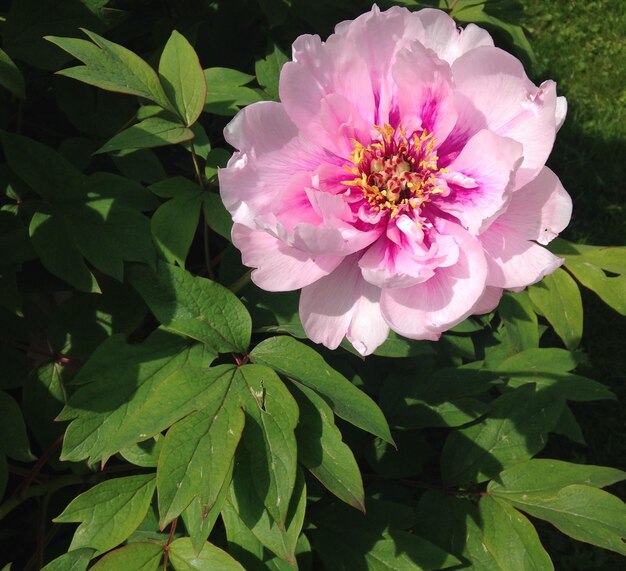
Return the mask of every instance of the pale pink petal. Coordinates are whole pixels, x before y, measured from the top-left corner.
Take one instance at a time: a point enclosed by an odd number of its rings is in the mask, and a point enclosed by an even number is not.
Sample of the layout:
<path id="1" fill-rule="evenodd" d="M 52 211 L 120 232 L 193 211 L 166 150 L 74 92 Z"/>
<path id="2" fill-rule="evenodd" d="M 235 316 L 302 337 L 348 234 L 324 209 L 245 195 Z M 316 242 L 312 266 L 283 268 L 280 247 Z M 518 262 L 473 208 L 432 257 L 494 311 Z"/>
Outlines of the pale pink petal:
<path id="1" fill-rule="evenodd" d="M 487 286 L 484 291 L 482 296 L 478 300 L 472 309 L 471 315 L 480 315 L 489 313 L 497 307 L 500 301 L 504 291 L 503 289 L 495 287 Z"/>
<path id="2" fill-rule="evenodd" d="M 361 281 L 361 294 L 354 307 L 352 319 L 346 335 L 349 341 L 360 354 L 364 356 L 371 354 L 379 346 L 386 340 L 389 332 L 389 327 L 383 318 L 379 304 L 381 290 L 375 286 Z"/>
<path id="3" fill-rule="evenodd" d="M 556 100 L 555 120 L 556 124 L 556 130 L 559 131 L 564 122 L 567 114 L 568 106 L 566 98 L 562 96 L 558 96 Z"/>
<path id="4" fill-rule="evenodd" d="M 532 180 L 543 166 L 552 148 L 555 139 L 557 106 L 555 82 L 547 81 L 538 88 L 528 79 L 520 62 L 511 55 L 497 48 L 489 47 L 480 47 L 465 54 L 455 61 L 452 67 L 456 88 L 457 106 L 459 117 L 457 124 L 445 146 L 447 151 L 453 151 L 452 146 L 457 146 L 479 130 L 486 128 L 522 143 L 524 159 L 516 177 L 516 187 L 521 186 Z"/>
<path id="5" fill-rule="evenodd" d="M 384 289 L 381 296 L 381 308 L 385 319 L 394 330 L 407 337 L 418 339 L 435 339 L 437 334 L 457 324 L 471 314 L 474 306 L 484 292 L 487 273 L 487 267 L 482 249 L 478 241 L 459 225 L 446 221 L 439 224 L 440 233 L 454 237 L 459 246 L 459 257 L 456 264 L 443 268 L 438 268 L 433 277 L 427 281 L 409 288 L 399 289 Z"/>
<path id="6" fill-rule="evenodd" d="M 469 51 L 482 46 L 493 46 L 493 41 L 487 31 L 472 24 L 467 25 L 463 30 L 459 29 L 453 19 L 442 11 L 434 9 L 423 9 L 416 13 L 424 28 L 423 35 L 417 37 L 425 47 L 434 51 L 439 58 L 451 64 L 459 57 Z"/>
<path id="7" fill-rule="evenodd" d="M 443 210 L 457 217 L 472 234 L 476 235 L 485 230 L 489 225 L 507 206 L 511 198 L 515 177 L 515 173 L 522 160 L 522 146 L 514 140 L 499 136 L 489 130 L 481 130 L 470 139 L 456 159 L 446 167 L 449 173 L 443 175 L 451 191 L 448 195 L 434 200 L 435 204 Z M 464 178 L 459 185 L 454 177 L 460 173 Z"/>
<path id="8" fill-rule="evenodd" d="M 308 285 L 333 271 L 342 261 L 342 257 L 321 256 L 311 257 L 304 253 L 288 246 L 265 232 L 251 230 L 241 224 L 234 224 L 232 231 L 233 244 L 241 251 L 243 264 L 254 269 L 251 275 L 253 282 L 267 291 L 288 291 L 298 289 Z"/>

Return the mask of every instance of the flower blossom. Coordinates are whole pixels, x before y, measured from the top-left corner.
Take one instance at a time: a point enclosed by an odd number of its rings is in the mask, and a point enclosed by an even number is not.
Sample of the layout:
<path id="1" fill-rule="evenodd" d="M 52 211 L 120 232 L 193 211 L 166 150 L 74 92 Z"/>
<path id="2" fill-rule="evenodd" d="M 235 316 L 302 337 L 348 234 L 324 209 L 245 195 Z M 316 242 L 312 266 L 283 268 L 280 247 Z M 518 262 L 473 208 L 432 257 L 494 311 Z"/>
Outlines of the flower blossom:
<path id="1" fill-rule="evenodd" d="M 429 8 L 416 12 L 397 7 L 382 12 L 376 7 L 352 21 L 341 22 L 326 42 L 313 35 L 302 35 L 293 43 L 293 61 L 284 64 L 279 83 L 280 102 L 259 102 L 244 108 L 225 129 L 225 138 L 236 150 L 225 169 L 219 171 L 222 200 L 234 219 L 232 238 L 246 265 L 253 268 L 252 281 L 267 291 L 301 290 L 299 312 L 307 337 L 332 349 L 346 337 L 363 356 L 371 353 L 385 341 L 390 329 L 410 339 L 437 340 L 441 333 L 473 314 L 487 313 L 496 307 L 504 289 L 519 290 L 559 268 L 562 261 L 543 247 L 567 226 L 571 213 L 571 201 L 556 175 L 544 165 L 566 112 L 566 99 L 556 96 L 556 84 L 549 80 L 537 87 L 529 80 L 519 60 L 495 46 L 488 32 L 471 24 L 460 30 L 446 13 Z"/>

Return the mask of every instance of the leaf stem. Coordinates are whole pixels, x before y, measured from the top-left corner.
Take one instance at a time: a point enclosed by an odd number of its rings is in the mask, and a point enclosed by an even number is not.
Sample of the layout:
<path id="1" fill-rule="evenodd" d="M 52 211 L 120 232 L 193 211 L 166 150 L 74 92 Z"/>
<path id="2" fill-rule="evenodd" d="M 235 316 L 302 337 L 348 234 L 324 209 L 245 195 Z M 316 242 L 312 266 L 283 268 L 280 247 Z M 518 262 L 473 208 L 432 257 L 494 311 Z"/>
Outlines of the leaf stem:
<path id="1" fill-rule="evenodd" d="M 229 286 L 228 285 L 228 289 L 234 293 L 238 293 L 242 289 L 251 281 L 251 274 L 252 270 L 249 270 Z"/>

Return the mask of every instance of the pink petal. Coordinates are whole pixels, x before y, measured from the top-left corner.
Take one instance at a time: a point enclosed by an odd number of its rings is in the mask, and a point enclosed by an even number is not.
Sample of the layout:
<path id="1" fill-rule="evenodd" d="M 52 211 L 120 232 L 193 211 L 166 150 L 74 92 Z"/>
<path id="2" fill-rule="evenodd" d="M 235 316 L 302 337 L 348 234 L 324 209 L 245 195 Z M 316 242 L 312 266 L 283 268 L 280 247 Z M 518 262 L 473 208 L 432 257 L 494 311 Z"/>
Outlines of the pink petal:
<path id="1" fill-rule="evenodd" d="M 233 244 L 241 251 L 243 264 L 249 267 L 257 268 L 251 274 L 253 282 L 267 291 L 288 291 L 298 289 L 308 285 L 333 271 L 342 261 L 342 257 L 322 256 L 312 257 L 287 245 L 265 232 L 252 230 L 240 224 L 234 224 L 232 231 Z"/>
<path id="2" fill-rule="evenodd" d="M 481 130 L 470 139 L 456 159 L 446 167 L 451 173 L 442 177 L 447 181 L 451 191 L 449 195 L 434 200 L 435 204 L 443 210 L 457 217 L 472 234 L 476 235 L 485 230 L 491 222 L 495 218 L 505 209 L 511 197 L 516 171 L 522 160 L 522 146 L 514 140 L 499 136 L 488 130 Z M 458 172 L 467 180 L 474 181 L 473 189 L 467 181 L 462 186 L 455 183 L 455 177 Z"/>
<path id="3" fill-rule="evenodd" d="M 370 354 L 387 339 L 389 328 L 382 315 L 379 302 L 381 290 L 374 286 L 365 282 L 361 282 L 361 294 L 354 307 L 352 319 L 347 334 L 347 338 L 354 347 L 361 355 L 365 356 Z"/>
<path id="4" fill-rule="evenodd" d="M 504 289 L 488 286 L 487 286 L 484 291 L 482 296 L 478 300 L 472 309 L 471 315 L 480 315 L 489 313 L 494 310 L 495 310 L 498 305 L 503 294 Z"/>
<path id="5" fill-rule="evenodd" d="M 432 278 L 425 282 L 408 288 L 398 289 L 384 289 L 381 296 L 381 308 L 385 319 L 395 331 L 407 337 L 417 339 L 437 339 L 439 333 L 457 324 L 471 314 L 474 306 L 484 292 L 487 268 L 483 251 L 476 239 L 460 226 L 451 222 L 444 221 L 439 224 L 440 233 L 452 236 L 459 246 L 459 257 L 457 263 L 448 267 L 438 268 Z"/>

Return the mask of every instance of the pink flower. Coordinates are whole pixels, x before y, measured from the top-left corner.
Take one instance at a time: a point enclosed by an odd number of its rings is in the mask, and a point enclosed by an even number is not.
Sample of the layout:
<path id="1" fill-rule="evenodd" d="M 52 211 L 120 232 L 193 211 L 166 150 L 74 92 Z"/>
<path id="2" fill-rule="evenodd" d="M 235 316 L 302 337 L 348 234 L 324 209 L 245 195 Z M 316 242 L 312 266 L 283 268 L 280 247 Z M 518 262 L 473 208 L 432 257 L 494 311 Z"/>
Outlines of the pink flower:
<path id="1" fill-rule="evenodd" d="M 473 24 L 460 31 L 444 12 L 428 9 L 413 13 L 397 6 L 382 13 L 375 5 L 371 12 L 339 25 L 325 43 L 317 36 L 300 36 L 293 45 L 293 61 L 285 64 L 280 77 L 280 103 L 264 102 L 247 106 L 225 129 L 226 140 L 238 150 L 219 174 L 222 197 L 234 220 L 232 237 L 257 285 L 272 292 L 301 289 L 300 314 L 306 333 L 314 341 L 335 349 L 345 336 L 363 356 L 371 353 L 384 342 L 390 329 L 408 338 L 432 340 L 470 315 L 492 311 L 505 289 L 521 289 L 557 269 L 562 261 L 543 247 L 567 226 L 571 213 L 571 201 L 557 177 L 544 165 L 566 112 L 566 99 L 557 96 L 553 80 L 534 86 L 515 57 L 495 47 L 489 34 Z"/>

